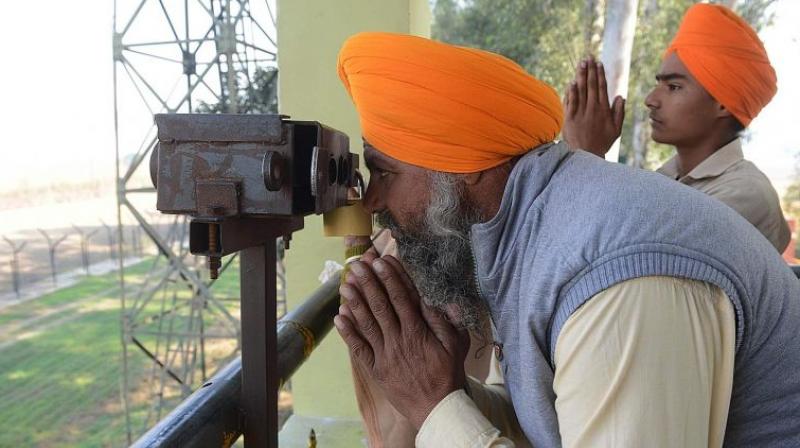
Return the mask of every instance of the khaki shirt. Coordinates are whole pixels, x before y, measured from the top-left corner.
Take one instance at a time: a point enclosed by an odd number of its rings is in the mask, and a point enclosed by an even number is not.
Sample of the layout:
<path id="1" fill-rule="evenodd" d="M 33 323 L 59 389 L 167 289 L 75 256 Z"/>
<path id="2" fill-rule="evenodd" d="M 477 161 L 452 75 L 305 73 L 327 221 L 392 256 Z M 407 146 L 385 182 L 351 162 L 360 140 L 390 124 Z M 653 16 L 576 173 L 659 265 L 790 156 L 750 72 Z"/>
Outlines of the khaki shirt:
<path id="1" fill-rule="evenodd" d="M 677 156 L 670 159 L 656 171 L 709 195 L 731 207 L 759 230 L 781 254 L 784 251 L 791 237 L 789 228 L 782 213 L 778 196 L 767 177 L 752 163 L 744 159 L 740 139 L 735 139 L 712 154 L 684 176 L 680 178 Z"/>
<path id="2" fill-rule="evenodd" d="M 723 290 L 704 282 L 670 277 L 643 277 L 618 284 L 598 294 L 570 317 L 558 337 L 555 352 L 555 372 L 553 385 L 560 434 L 563 447 L 721 447 L 724 437 L 732 388 L 735 347 L 735 320 L 733 307 Z M 452 392 L 432 410 L 416 437 L 416 446 L 421 448 L 458 447 L 530 447 L 520 429 L 507 392 L 497 375 L 490 375 L 485 386 L 470 379 L 468 383 L 469 395 L 463 390 Z"/>

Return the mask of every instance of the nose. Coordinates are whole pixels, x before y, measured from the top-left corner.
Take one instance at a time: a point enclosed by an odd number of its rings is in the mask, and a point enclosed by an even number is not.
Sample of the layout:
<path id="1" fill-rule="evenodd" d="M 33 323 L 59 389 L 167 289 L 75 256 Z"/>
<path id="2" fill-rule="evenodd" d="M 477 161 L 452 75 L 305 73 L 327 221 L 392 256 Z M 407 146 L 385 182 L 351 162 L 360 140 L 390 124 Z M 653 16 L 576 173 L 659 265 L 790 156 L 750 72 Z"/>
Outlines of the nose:
<path id="1" fill-rule="evenodd" d="M 363 203 L 364 208 L 370 213 L 373 214 L 377 213 L 383 210 L 385 207 L 382 196 L 372 182 L 371 180 L 368 185 L 364 196 Z"/>
<path id="2" fill-rule="evenodd" d="M 646 97 L 644 103 L 651 111 L 656 109 L 660 106 L 660 102 L 657 95 L 657 89 L 653 89 Z"/>

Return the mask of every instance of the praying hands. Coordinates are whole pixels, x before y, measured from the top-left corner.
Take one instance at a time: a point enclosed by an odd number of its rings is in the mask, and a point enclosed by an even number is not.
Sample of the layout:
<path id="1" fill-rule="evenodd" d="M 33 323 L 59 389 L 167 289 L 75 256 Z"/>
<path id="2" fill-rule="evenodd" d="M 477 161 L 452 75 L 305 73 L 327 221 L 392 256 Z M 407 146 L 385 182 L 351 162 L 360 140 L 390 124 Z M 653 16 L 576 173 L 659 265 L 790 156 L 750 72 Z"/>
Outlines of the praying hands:
<path id="1" fill-rule="evenodd" d="M 411 280 L 398 260 L 386 255 L 369 263 L 359 261 L 351 264 L 351 272 L 339 290 L 344 301 L 334 322 L 356 362 L 377 381 L 391 403 L 418 429 L 438 403 L 452 392 L 464 387 L 466 382 L 463 365 L 469 346 L 469 337 L 466 331 L 457 329 L 438 311 L 424 304 Z"/>

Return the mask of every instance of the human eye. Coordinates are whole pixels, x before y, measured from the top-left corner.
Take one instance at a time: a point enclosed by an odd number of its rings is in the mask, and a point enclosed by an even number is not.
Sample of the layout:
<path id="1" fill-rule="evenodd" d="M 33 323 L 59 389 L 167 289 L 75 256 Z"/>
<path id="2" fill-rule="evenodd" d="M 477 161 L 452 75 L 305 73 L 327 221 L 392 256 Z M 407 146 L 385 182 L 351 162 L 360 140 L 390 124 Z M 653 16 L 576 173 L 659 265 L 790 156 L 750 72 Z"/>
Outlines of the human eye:
<path id="1" fill-rule="evenodd" d="M 378 167 L 373 167 L 370 171 L 373 176 L 378 178 L 383 179 L 387 178 L 391 173 L 390 172 Z"/>

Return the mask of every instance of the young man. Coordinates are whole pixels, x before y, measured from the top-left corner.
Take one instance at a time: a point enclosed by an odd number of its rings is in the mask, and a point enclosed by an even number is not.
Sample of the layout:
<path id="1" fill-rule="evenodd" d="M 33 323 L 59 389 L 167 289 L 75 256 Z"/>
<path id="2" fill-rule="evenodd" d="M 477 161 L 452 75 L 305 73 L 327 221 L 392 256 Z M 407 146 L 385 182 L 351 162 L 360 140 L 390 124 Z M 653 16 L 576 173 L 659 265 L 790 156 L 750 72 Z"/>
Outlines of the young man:
<path id="1" fill-rule="evenodd" d="M 677 154 L 660 168 L 658 172 L 718 199 L 735 210 L 759 230 L 779 252 L 783 252 L 790 239 L 790 231 L 781 210 L 777 194 L 766 176 L 752 163 L 743 158 L 740 133 L 772 98 L 777 90 L 775 74 L 762 43 L 754 31 L 736 14 L 721 5 L 698 4 L 688 10 L 674 39 L 665 53 L 661 67 L 656 77 L 657 85 L 644 101 L 650 110 L 653 141 L 675 146 Z M 579 65 L 576 81 L 571 84 L 565 98 L 565 122 L 563 136 L 569 147 L 585 149 L 602 157 L 621 133 L 624 104 L 619 97 L 609 108 L 603 65 L 588 58 Z"/>
<path id="2" fill-rule="evenodd" d="M 372 174 L 364 203 L 395 236 L 401 261 L 388 256 L 354 263 L 340 291 L 345 302 L 334 322 L 359 368 L 376 382 L 396 409 L 417 429 L 416 446 L 514 446 L 495 411 L 511 404 L 525 437 L 518 446 L 721 446 L 800 446 L 800 375 L 800 338 L 795 337 L 800 321 L 800 284 L 774 249 L 751 225 L 725 205 L 659 175 L 611 163 L 552 142 L 560 129 L 562 112 L 554 91 L 505 58 L 479 50 L 455 47 L 416 37 L 381 33 L 362 33 L 347 40 L 339 54 L 339 74 L 358 111 L 365 142 L 365 159 Z M 496 351 L 505 379 L 505 391 L 487 390 L 466 379 L 463 366 L 467 350 L 464 328 L 476 328 L 488 318 L 493 322 Z"/>

